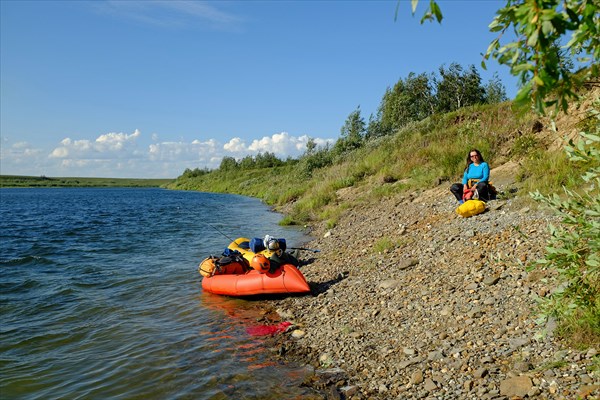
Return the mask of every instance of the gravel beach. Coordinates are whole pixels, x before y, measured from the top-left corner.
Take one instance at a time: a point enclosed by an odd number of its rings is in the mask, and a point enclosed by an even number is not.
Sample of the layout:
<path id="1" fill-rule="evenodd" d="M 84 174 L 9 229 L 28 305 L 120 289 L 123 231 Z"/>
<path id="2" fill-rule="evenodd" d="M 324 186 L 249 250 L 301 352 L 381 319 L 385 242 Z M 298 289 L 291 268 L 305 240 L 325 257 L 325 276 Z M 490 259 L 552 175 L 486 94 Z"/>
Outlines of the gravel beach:
<path id="1" fill-rule="evenodd" d="M 315 226 L 312 233 L 316 239 L 305 246 L 321 250 L 315 254 L 301 254 L 305 258 L 315 257 L 301 268 L 312 288 L 312 296 L 284 298 L 271 302 L 280 319 L 295 324 L 284 334 L 271 338 L 269 343 L 274 355 L 283 361 L 305 364 L 310 372 L 305 384 L 319 389 L 323 399 L 596 399 L 600 397 L 600 344 L 585 350 L 571 349 L 554 336 L 554 322 L 536 323 L 536 300 L 549 294 L 553 290 L 548 281 L 548 271 L 526 267 L 543 256 L 549 225 L 559 223 L 555 216 L 508 195 L 515 190 L 509 170 L 497 169 L 490 174 L 504 196 L 489 203 L 486 213 L 465 219 L 455 213 L 457 203 L 448 191 L 449 182 L 431 190 L 388 198 L 348 209 L 333 229 Z M 349 188 L 338 192 L 338 197 L 360 196 L 359 189 Z"/>

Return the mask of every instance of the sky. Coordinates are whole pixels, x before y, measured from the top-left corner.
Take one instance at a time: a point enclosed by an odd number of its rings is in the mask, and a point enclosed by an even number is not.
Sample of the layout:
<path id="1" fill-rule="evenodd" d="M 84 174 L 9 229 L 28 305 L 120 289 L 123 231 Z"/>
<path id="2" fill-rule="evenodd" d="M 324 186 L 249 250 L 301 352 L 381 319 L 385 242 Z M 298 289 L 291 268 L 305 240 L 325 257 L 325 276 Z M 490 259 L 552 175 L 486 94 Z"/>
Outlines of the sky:
<path id="1" fill-rule="evenodd" d="M 410 73 L 432 73 L 455 62 L 465 67 L 475 64 L 485 85 L 497 72 L 511 99 L 519 87 L 507 68 L 490 61 L 485 71 L 481 69 L 482 54 L 497 34 L 489 32 L 488 25 L 505 0 L 439 0 L 444 17 L 442 23 L 419 23 L 428 1 L 421 0 L 413 17 L 410 1 L 148 1 L 24 1 L 0 0 L 0 174 L 63 177 L 176 178 L 187 168 L 217 168 L 224 156 L 239 158 L 269 151 L 282 159 L 301 156 L 310 137 L 319 145 L 335 142 L 348 115 L 359 107 L 364 120 L 376 113 L 385 90 Z"/>

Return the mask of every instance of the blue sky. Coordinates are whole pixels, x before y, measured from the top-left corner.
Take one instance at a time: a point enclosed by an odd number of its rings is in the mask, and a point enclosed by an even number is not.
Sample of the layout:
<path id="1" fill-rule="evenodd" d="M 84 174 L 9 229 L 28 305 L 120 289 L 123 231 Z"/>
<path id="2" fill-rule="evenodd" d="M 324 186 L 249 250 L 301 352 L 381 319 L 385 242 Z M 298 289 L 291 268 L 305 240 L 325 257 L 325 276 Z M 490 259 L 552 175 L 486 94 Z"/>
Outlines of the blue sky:
<path id="1" fill-rule="evenodd" d="M 504 1 L 448 0 L 439 2 L 444 16 L 443 24 L 419 22 L 428 1 L 422 0 L 413 18 L 410 1 L 401 0 L 397 21 L 394 17 L 397 1 L 21 1 L 0 1 L 1 29 L 0 173 L 24 175 L 155 178 L 174 178 L 186 168 L 217 168 L 223 156 L 241 157 L 269 151 L 282 158 L 301 155 L 309 137 L 323 144 L 336 139 L 347 116 L 359 106 L 365 121 L 376 110 L 386 89 L 411 73 L 436 72 L 440 66 L 456 62 L 464 66 L 476 65 L 485 84 L 497 71 L 512 99 L 518 86 L 506 67 L 490 62 L 486 72 L 480 66 L 482 54 L 495 36 L 487 27 Z"/>

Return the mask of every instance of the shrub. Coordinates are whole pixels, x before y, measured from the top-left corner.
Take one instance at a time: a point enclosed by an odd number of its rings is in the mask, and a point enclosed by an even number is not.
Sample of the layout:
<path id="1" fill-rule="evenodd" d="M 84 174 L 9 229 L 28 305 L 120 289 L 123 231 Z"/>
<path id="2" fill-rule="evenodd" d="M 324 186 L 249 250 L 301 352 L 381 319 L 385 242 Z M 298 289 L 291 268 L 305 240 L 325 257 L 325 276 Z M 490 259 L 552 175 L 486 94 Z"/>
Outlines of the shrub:
<path id="1" fill-rule="evenodd" d="M 512 151 L 513 155 L 518 156 L 524 156 L 528 153 L 533 149 L 534 149 L 538 146 L 538 142 L 535 136 L 531 134 L 527 134 L 516 139 L 512 147 Z"/>
<path id="2" fill-rule="evenodd" d="M 532 198 L 549 206 L 562 218 L 563 226 L 550 228 L 551 233 L 545 258 L 536 262 L 539 266 L 556 270 L 557 288 L 550 296 L 542 301 L 542 318 L 555 317 L 559 324 L 559 333 L 576 341 L 583 345 L 589 345 L 600 342 L 600 119 L 600 113 L 597 106 L 593 113 L 598 120 L 595 133 L 580 133 L 582 140 L 574 147 L 572 140 L 566 150 L 570 161 L 574 163 L 585 163 L 590 167 L 582 177 L 582 188 L 581 193 L 565 188 L 566 198 L 564 199 L 557 195 L 544 196 L 538 191 L 532 194 Z"/>

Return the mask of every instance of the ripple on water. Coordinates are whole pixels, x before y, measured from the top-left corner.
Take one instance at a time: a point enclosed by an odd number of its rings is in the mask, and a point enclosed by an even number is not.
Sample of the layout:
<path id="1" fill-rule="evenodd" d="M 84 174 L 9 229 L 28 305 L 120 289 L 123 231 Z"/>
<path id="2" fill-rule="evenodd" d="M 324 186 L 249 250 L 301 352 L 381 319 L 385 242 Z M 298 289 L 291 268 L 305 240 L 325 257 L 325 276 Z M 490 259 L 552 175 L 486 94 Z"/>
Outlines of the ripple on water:
<path id="1" fill-rule="evenodd" d="M 277 225 L 279 218 L 258 201 L 244 197 L 143 189 L 101 190 L 1 190 L 3 195 L 0 210 L 0 309 L 2 316 L 0 351 L 0 385 L 3 397 L 36 399 L 67 398 L 163 399 L 169 398 L 220 399 L 256 398 L 266 399 L 301 398 L 306 392 L 297 382 L 295 369 L 274 365 L 261 339 L 247 335 L 245 328 L 261 317 L 260 304 L 202 294 L 197 265 L 207 254 L 219 254 L 229 241 L 211 226 L 231 237 L 273 235 L 287 238 L 290 244 L 303 235 Z M 239 218 L 232 222 L 232 209 Z"/>
<path id="2" fill-rule="evenodd" d="M 49 258 L 44 257 L 40 256 L 24 256 L 22 257 L 17 257 L 9 259 L 0 259 L 0 268 L 5 267 L 25 266 L 29 265 L 33 266 L 40 265 L 51 265 L 55 263 Z"/>

